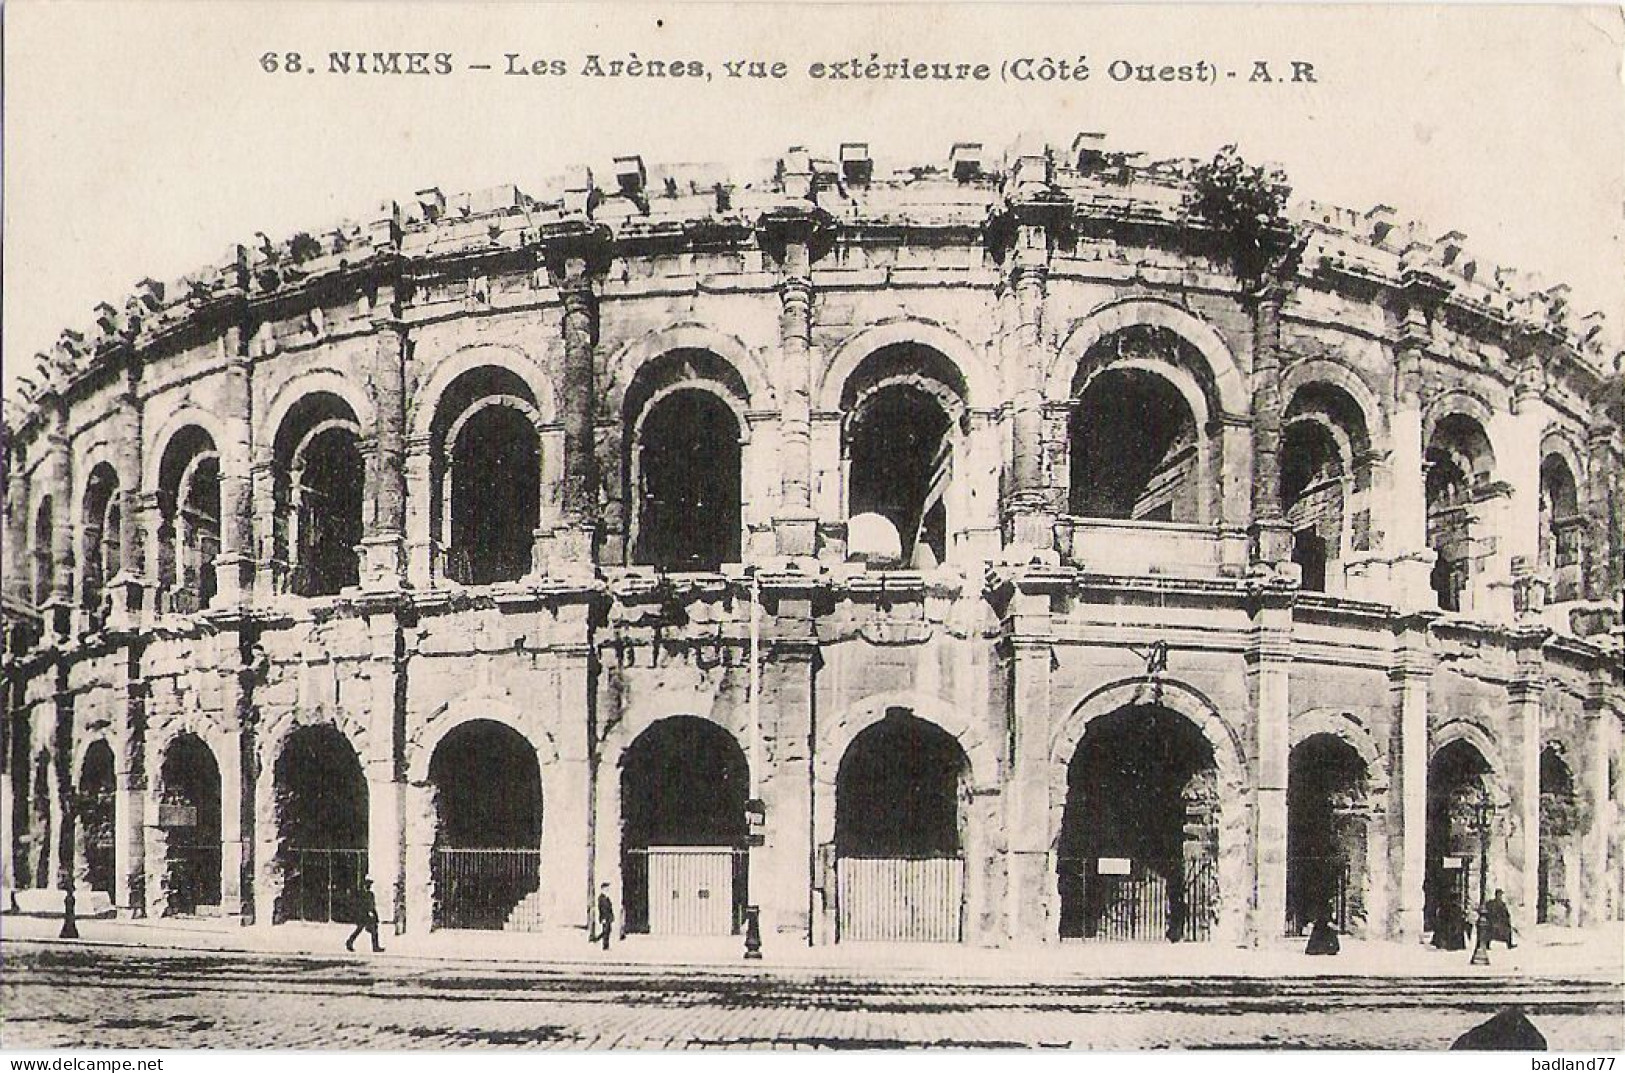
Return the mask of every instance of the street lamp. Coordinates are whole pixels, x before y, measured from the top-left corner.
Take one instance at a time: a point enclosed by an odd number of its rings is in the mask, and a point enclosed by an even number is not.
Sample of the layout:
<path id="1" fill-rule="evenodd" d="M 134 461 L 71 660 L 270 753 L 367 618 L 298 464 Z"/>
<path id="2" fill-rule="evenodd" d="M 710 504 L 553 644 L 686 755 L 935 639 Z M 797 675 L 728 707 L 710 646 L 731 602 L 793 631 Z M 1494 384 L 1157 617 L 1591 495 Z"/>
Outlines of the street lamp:
<path id="1" fill-rule="evenodd" d="M 1495 806 L 1486 793 L 1482 793 L 1474 804 L 1473 820 L 1479 837 L 1480 854 L 1479 869 L 1479 902 L 1475 946 L 1469 964 L 1486 966 L 1490 964 L 1489 951 L 1487 896 L 1487 878 L 1490 835 Z"/>

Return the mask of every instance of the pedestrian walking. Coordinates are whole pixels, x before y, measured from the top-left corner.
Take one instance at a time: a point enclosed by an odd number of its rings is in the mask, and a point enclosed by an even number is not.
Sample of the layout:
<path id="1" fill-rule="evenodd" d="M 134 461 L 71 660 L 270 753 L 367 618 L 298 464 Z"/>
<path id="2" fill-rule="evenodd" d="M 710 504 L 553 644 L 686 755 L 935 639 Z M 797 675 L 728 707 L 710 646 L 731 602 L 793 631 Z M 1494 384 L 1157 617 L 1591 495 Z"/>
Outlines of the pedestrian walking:
<path id="1" fill-rule="evenodd" d="M 589 938 L 601 941 L 602 949 L 607 951 L 610 945 L 615 923 L 615 908 L 609 892 L 609 883 L 601 883 L 596 905 L 596 915 L 595 929 L 590 933 Z"/>
<path id="2" fill-rule="evenodd" d="M 1491 899 L 1484 905 L 1484 944 L 1486 949 L 1496 941 L 1504 941 L 1509 949 L 1515 948 L 1514 931 L 1509 908 L 1504 899 L 1504 891 L 1498 888 Z"/>
<path id="3" fill-rule="evenodd" d="M 380 920 L 370 879 L 364 879 L 356 898 L 355 927 L 346 942 L 347 950 L 354 952 L 354 942 L 365 932 L 370 938 L 372 952 L 383 952 L 384 948 L 380 945 L 379 930 Z"/>

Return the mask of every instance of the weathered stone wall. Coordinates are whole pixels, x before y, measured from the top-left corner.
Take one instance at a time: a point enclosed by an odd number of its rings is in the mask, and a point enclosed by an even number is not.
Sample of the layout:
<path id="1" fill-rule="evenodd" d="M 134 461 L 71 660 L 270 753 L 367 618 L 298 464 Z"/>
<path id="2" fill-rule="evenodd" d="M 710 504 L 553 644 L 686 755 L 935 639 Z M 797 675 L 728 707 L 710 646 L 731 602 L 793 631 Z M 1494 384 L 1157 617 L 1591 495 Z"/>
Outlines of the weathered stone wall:
<path id="1" fill-rule="evenodd" d="M 674 715 L 710 720 L 739 743 L 765 816 L 750 883 L 770 935 L 833 942 L 836 776 L 851 741 L 894 709 L 937 724 L 964 752 L 965 941 L 1053 941 L 1061 908 L 1055 857 L 1071 759 L 1092 720 L 1131 705 L 1160 704 L 1194 724 L 1215 755 L 1219 940 L 1265 941 L 1283 926 L 1287 789 L 1294 747 L 1321 733 L 1346 741 L 1365 767 L 1361 931 L 1414 938 L 1420 926 L 1428 758 L 1449 741 L 1467 740 L 1492 767 L 1497 809 L 1490 875 L 1529 921 L 1538 892 L 1541 751 L 1553 746 L 1573 772 L 1578 826 L 1562 849 L 1571 923 L 1621 913 L 1618 535 L 1610 531 L 1625 453 L 1599 336 L 1554 298 L 1387 217 L 1309 206 L 1305 266 L 1271 298 L 1237 281 L 1209 232 L 1177 211 L 1180 178 L 1159 166 L 1104 177 L 1088 157 L 1020 158 L 1007 172 L 878 179 L 841 189 L 804 154 L 790 154 L 772 181 L 637 200 L 577 181 L 548 201 L 505 189 L 449 201 L 432 190 L 366 224 L 236 252 L 224 265 L 100 311 L 97 338 L 66 336 L 29 389 L 8 443 L 6 883 L 59 884 L 73 847 L 71 793 L 92 740 L 114 747 L 119 910 L 163 916 L 173 894 L 163 760 L 182 734 L 205 743 L 220 771 L 222 912 L 267 925 L 289 878 L 279 856 L 278 756 L 298 727 L 331 724 L 355 752 L 367 785 L 368 865 L 385 918 L 414 931 L 431 925 L 438 802 L 428 771 L 438 743 L 474 719 L 506 723 L 534 750 L 543 796 L 539 914 L 545 927 L 580 927 L 599 882 L 621 897 L 621 763 L 638 736 Z M 845 387 L 868 357 L 898 343 L 927 349 L 949 370 L 951 467 L 946 563 L 923 573 L 849 561 Z M 498 368 L 524 385 L 539 447 L 539 516 L 530 571 L 512 582 L 465 587 L 446 576 L 439 429 L 458 376 Z M 712 392 L 740 422 L 742 555 L 714 573 L 670 575 L 632 561 L 641 406 L 676 387 Z M 1083 378 L 1116 362 L 1173 383 L 1198 416 L 1192 524 L 1070 517 L 1070 419 Z M 293 595 L 275 532 L 278 433 L 297 404 L 320 391 L 349 407 L 365 469 L 360 585 L 330 598 Z M 1305 593 L 1274 536 L 1279 416 L 1317 393 L 1335 395 L 1349 452 L 1326 594 Z M 219 594 L 208 609 L 169 608 L 158 582 L 164 453 L 189 426 L 204 430 L 220 455 Z M 1463 515 L 1473 577 L 1462 615 L 1432 608 L 1421 459 L 1441 421 L 1473 420 L 1494 456 Z M 1539 463 L 1545 450 L 1563 450 L 1587 520 L 1583 584 L 1557 603 L 1539 566 Z M 87 592 L 89 474 L 102 462 L 115 470 L 127 518 L 104 610 Z M 1178 353 L 1118 355 L 1121 332 L 1165 332 Z M 36 552 L 56 571 L 49 599 L 33 607 Z M 46 496 L 57 532 L 48 550 L 30 546 Z"/>

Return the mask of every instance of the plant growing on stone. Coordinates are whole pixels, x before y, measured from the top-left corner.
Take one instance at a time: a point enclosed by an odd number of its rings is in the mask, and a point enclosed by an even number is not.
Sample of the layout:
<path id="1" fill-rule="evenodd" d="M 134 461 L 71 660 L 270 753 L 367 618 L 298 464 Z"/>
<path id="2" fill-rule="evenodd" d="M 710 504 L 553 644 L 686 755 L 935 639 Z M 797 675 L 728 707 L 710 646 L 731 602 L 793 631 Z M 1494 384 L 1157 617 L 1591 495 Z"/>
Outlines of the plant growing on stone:
<path id="1" fill-rule="evenodd" d="M 1250 292 L 1288 278 L 1296 271 L 1304 246 L 1304 237 L 1285 213 L 1292 187 L 1283 171 L 1248 165 L 1234 145 L 1226 145 L 1209 161 L 1195 166 L 1185 200 L 1185 214 L 1212 227 L 1234 271 Z"/>

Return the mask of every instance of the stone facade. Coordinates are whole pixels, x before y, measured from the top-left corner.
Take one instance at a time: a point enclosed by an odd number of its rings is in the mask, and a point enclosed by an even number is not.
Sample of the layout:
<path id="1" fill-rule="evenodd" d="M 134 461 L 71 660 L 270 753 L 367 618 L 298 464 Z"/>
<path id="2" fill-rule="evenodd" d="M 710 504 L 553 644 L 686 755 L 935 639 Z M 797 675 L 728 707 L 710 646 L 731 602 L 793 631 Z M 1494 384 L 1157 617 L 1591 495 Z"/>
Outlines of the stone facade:
<path id="1" fill-rule="evenodd" d="M 881 857 L 905 886 L 947 860 L 955 934 L 984 945 L 1095 935 L 1129 884 L 1180 937 L 1242 943 L 1280 935 L 1335 897 L 1351 931 L 1416 940 L 1482 856 L 1522 922 L 1589 923 L 1623 914 L 1621 595 L 1625 574 L 1625 418 L 1618 361 L 1557 287 L 1544 292 L 1391 214 L 1302 205 L 1303 262 L 1277 290 L 1244 288 L 1223 257 L 1223 236 L 1185 211 L 1188 163 L 1149 163 L 1087 139 L 989 164 L 962 145 L 947 166 L 876 175 L 862 146 L 829 163 L 794 149 L 761 177 L 659 174 L 628 158 L 609 192 L 582 173 L 542 199 L 510 187 L 449 199 L 433 189 L 362 224 L 234 249 L 220 266 L 100 308 L 93 338 L 69 332 L 9 402 L 6 481 L 5 886 L 104 891 L 122 915 L 214 912 L 269 926 L 367 872 L 394 926 L 581 927 L 600 884 L 639 905 L 652 848 L 696 840 L 749 858 L 733 902 L 757 905 L 771 941 L 833 942 L 885 924 L 888 908 L 840 908 L 861 892 L 852 861 Z M 743 763 L 716 769 L 752 818 L 728 835 L 649 834 L 627 819 L 648 795 L 631 754 L 663 733 L 693 763 L 710 739 Z M 889 815 L 842 771 L 886 733 L 880 764 L 952 755 L 949 848 L 863 852 L 864 818 Z M 460 915 L 456 853 L 520 862 L 500 897 L 494 918 Z M 1077 771 L 1141 771 L 1114 804 Z M 339 783 L 357 786 L 344 834 L 321 833 Z M 874 545 L 849 520 L 863 513 L 899 546 Z M 1172 823 L 1162 850 L 1132 833 Z M 319 778 L 281 759 L 321 756 Z M 458 808 L 487 819 L 455 834 Z"/>

